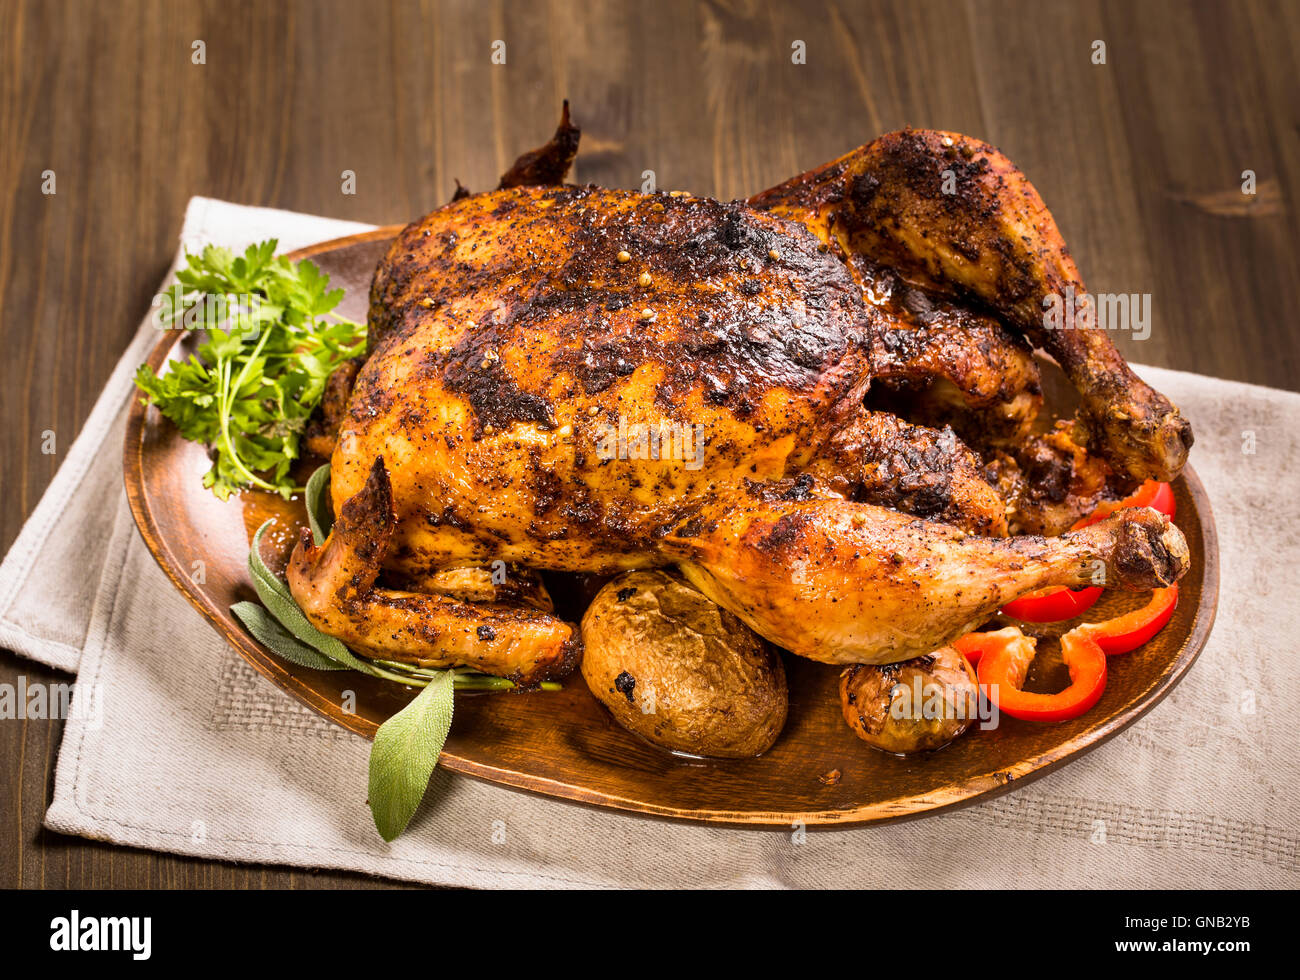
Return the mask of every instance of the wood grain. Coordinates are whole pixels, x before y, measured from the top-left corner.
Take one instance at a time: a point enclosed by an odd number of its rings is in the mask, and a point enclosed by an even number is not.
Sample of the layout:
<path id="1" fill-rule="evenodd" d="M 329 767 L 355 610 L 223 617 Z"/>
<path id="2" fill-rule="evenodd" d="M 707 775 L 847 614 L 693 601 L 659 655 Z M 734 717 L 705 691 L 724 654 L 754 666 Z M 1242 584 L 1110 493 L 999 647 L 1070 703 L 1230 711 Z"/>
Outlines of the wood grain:
<path id="1" fill-rule="evenodd" d="M 381 223 L 404 221 L 449 197 L 454 179 L 485 188 L 515 153 L 548 133 L 559 96 L 569 95 L 585 133 L 578 179 L 634 188 L 653 169 L 661 186 L 735 197 L 820 162 L 889 128 L 909 123 L 962 130 L 997 142 L 1039 185 L 1095 289 L 1153 293 L 1156 326 L 1147 342 L 1118 341 L 1134 360 L 1293 389 L 1300 388 L 1300 334 L 1289 328 L 1300 294 L 1296 201 L 1300 135 L 1296 120 L 1300 8 L 1281 0 L 1229 4 L 1114 0 L 988 2 L 616 3 L 298 3 L 41 0 L 0 0 L 0 409 L 9 422 L 0 435 L 0 547 L 7 548 L 51 478 L 169 263 L 186 200 L 194 193 Z M 129 851 L 41 832 L 61 730 L 57 722 L 0 724 L 0 751 L 9 762 L 0 776 L 0 884 L 356 887 L 357 876 L 258 870 Z M 1225 217 L 1196 203 L 1239 186 L 1244 168 L 1271 184 L 1276 205 Z M 56 676 L 7 654 L 0 656 L 0 681 Z M 1108 41 L 1107 66 L 1087 60 L 1094 39 Z M 507 65 L 491 65 L 488 44 L 507 40 Z M 339 192 L 344 168 L 357 172 L 356 196 Z M 790 64 L 790 43 L 806 41 L 807 65 Z M 207 65 L 189 63 L 196 38 L 207 43 Z M 57 173 L 57 195 L 39 192 L 46 168 Z M 44 431 L 54 431 L 58 453 L 41 453 Z"/>

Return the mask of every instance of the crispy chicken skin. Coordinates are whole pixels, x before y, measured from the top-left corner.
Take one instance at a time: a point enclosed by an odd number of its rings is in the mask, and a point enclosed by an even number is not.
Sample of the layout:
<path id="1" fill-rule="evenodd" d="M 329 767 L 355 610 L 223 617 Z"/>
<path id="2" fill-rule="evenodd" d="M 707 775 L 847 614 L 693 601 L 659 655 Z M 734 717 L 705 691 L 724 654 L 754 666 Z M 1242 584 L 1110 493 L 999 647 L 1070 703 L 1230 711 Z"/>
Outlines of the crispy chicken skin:
<path id="1" fill-rule="evenodd" d="M 894 508 L 914 515 L 952 524 L 974 533 L 1005 537 L 1008 530 L 1004 500 L 983 476 L 979 459 L 947 427 L 941 430 L 910 424 L 889 413 L 863 411 L 835 432 L 804 470 L 805 480 L 816 480 L 820 496 L 833 496 Z"/>
<path id="2" fill-rule="evenodd" d="M 322 630 L 345 640 L 348 645 L 371 656 L 401 660 L 428 667 L 469 666 L 509 678 L 526 687 L 571 671 L 581 648 L 573 627 L 547 611 L 527 606 L 463 601 L 452 594 L 418 593 L 375 587 L 381 563 L 396 526 L 391 486 L 382 460 L 376 460 L 363 489 L 346 501 L 325 544 L 315 548 L 306 528 L 285 572 L 289 586 L 305 615 Z"/>
<path id="3" fill-rule="evenodd" d="M 1182 469 L 1192 442 L 1191 427 L 1168 400 L 1141 381 L 1126 364 L 1105 331 L 1069 324 L 1050 330 L 1044 324 L 1045 302 L 1070 290 L 1081 298 L 1087 290 L 1049 211 L 1028 179 L 996 147 L 956 133 L 910 129 L 888 134 L 844 156 L 752 198 L 750 202 L 805 223 L 843 253 L 891 269 L 911 283 L 985 306 L 1057 359 L 1082 397 L 1081 419 L 1089 429 L 1095 448 L 1119 471 L 1135 479 L 1173 479 Z"/>
<path id="4" fill-rule="evenodd" d="M 981 449 L 1014 448 L 1030 434 L 1043 400 L 1040 373 L 1031 348 L 1023 339 L 1005 330 L 995 317 L 974 312 L 907 285 L 892 274 L 866 268 L 852 256 L 855 276 L 868 283 L 863 295 L 870 295 L 869 311 L 876 328 L 872 330 L 873 404 L 903 412 L 910 420 L 938 426 L 951 425 L 968 445 Z"/>
<path id="5" fill-rule="evenodd" d="M 443 572 L 501 561 L 542 569 L 600 573 L 677 564 L 693 585 L 769 639 L 804 656 L 835 663 L 885 663 L 925 654 L 975 625 L 1006 601 L 1034 588 L 1090 580 L 1097 562 L 1120 588 L 1147 588 L 1176 579 L 1186 568 L 1186 547 L 1176 529 L 1154 512 L 1131 512 L 1062 539 L 998 538 L 1001 502 L 951 433 L 909 425 L 864 411 L 872 351 L 868 310 L 850 270 L 803 225 L 737 203 L 586 188 L 529 186 L 460 198 L 402 230 L 375 274 L 371 298 L 375 344 L 356 380 L 331 461 L 331 493 L 339 521 L 321 549 L 301 541 L 290 562 L 289 585 L 309 618 L 323 630 L 378 656 L 436 664 L 463 663 L 530 683 L 568 668 L 576 654 L 572 628 L 541 608 L 463 601 L 437 592 L 394 592 L 384 579 L 436 583 Z M 956 523 L 926 520 L 881 506 L 913 507 Z"/>
<path id="6" fill-rule="evenodd" d="M 666 541 L 687 580 L 771 642 L 810 659 L 839 664 L 896 662 L 923 655 L 980 626 L 1002 606 L 1025 593 L 1051 585 L 1079 586 L 1098 583 L 1143 592 L 1172 583 L 1186 571 L 1189 553 L 1180 531 L 1161 515 L 1150 509 L 1126 510 L 1099 524 L 1055 538 L 1027 537 L 994 538 L 969 535 L 958 528 L 867 505 L 837 500 L 777 502 L 750 496 L 722 500 L 676 530 Z"/>
<path id="7" fill-rule="evenodd" d="M 834 433 L 859 412 L 871 371 L 861 330 L 862 304 L 845 269 L 802 228 L 735 204 L 589 188 L 521 188 L 476 195 L 442 208 L 402 231 L 376 275 L 371 295 L 386 333 L 358 377 L 332 462 L 331 488 L 336 509 L 361 488 L 376 457 L 386 459 L 399 518 L 387 564 L 410 571 L 503 560 L 542 569 L 609 572 L 645 566 L 665 523 L 713 488 L 797 475 Z"/>

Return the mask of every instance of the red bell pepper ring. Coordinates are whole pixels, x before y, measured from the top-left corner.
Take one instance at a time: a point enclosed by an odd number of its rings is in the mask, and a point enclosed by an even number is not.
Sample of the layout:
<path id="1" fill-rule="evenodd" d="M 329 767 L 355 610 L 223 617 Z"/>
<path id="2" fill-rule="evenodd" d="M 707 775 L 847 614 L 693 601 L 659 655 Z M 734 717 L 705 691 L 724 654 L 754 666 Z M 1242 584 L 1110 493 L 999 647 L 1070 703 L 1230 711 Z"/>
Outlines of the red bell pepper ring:
<path id="1" fill-rule="evenodd" d="M 980 687 L 1001 712 L 1018 719 L 1037 722 L 1054 723 L 1079 717 L 1095 705 L 1104 691 L 1107 672 L 1106 655 L 1096 640 L 1088 633 L 1080 629 L 1072 630 L 1061 638 L 1062 655 L 1071 680 L 1070 685 L 1056 694 L 1025 692 L 1022 687 L 1036 652 L 1036 639 L 1024 636 L 1018 628 L 1009 627 L 1000 631 L 968 635 L 957 642 L 969 648 L 979 647 L 977 675 Z"/>
<path id="2" fill-rule="evenodd" d="M 1136 507 L 1150 507 L 1165 515 L 1171 520 L 1176 516 L 1176 501 L 1170 484 L 1147 479 L 1133 494 L 1120 501 L 1107 501 L 1099 504 L 1092 514 L 1076 523 L 1071 530 L 1077 530 L 1099 522 L 1118 510 Z"/>
<path id="3" fill-rule="evenodd" d="M 1071 632 L 1085 632 L 1092 637 L 1107 655 L 1128 653 L 1147 642 L 1167 624 L 1173 613 L 1178 601 L 1178 588 L 1176 584 L 1168 587 L 1154 590 L 1147 605 L 1135 611 L 1101 622 L 1082 625 Z"/>
<path id="4" fill-rule="evenodd" d="M 1057 622 L 1079 616 L 1097 602 L 1102 593 L 1101 587 L 1086 587 L 1076 592 L 1063 586 L 1034 591 L 1003 606 L 1001 611 L 1006 615 L 1025 622 L 1040 623 Z M 1118 510 L 1134 507 L 1152 507 L 1172 520 L 1176 514 L 1176 502 L 1171 486 L 1167 483 L 1147 480 L 1130 496 L 1120 501 L 1101 502 L 1092 514 L 1074 524 L 1071 530 L 1078 530 L 1099 522 Z"/>
<path id="5" fill-rule="evenodd" d="M 1052 587 L 1031 592 L 1004 605 L 1001 610 L 1006 615 L 1022 621 L 1034 623 L 1050 623 L 1074 618 L 1085 612 L 1095 604 L 1104 591 L 1100 586 L 1090 586 L 1077 591 L 1064 587 Z"/>
<path id="6" fill-rule="evenodd" d="M 1026 692 L 1021 689 L 1036 652 L 1036 639 L 1024 635 L 1016 626 L 992 632 L 972 632 L 954 640 L 952 644 L 977 670 L 978 682 L 988 698 L 1009 716 L 1029 721 L 1056 722 L 1077 718 L 1095 705 L 1105 689 L 1108 656 L 1127 653 L 1147 642 L 1169 622 L 1178 600 L 1178 586 L 1154 590 L 1149 602 L 1138 610 L 1101 622 L 1080 625 L 1060 637 L 1063 658 L 1072 683 L 1060 693 L 1049 695 Z"/>
<path id="7" fill-rule="evenodd" d="M 987 652 L 997 650 L 1014 643 L 1030 643 L 1029 660 L 1032 660 L 1032 651 L 1037 641 L 1033 638 L 1026 637 L 1018 627 L 1007 627 L 997 631 L 975 632 L 968 633 L 954 640 L 950 645 L 963 655 L 973 667 L 980 663 Z"/>

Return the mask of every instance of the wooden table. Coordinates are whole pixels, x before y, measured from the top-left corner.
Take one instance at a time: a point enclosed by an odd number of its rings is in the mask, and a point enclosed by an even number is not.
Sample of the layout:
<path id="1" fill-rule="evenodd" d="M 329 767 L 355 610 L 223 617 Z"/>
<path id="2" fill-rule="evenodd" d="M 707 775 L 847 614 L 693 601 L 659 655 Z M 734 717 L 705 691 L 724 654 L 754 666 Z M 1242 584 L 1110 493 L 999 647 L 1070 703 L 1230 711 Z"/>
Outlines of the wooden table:
<path id="1" fill-rule="evenodd" d="M 199 195 L 380 223 L 405 221 L 447 200 L 457 178 L 473 189 L 487 189 L 518 153 L 547 139 L 566 96 L 584 133 L 576 180 L 636 188 L 651 169 L 659 186 L 727 198 L 748 195 L 886 132 L 910 124 L 962 131 L 996 143 L 1027 172 L 1050 204 L 1093 291 L 1152 294 L 1154 325 L 1148 340 L 1118 339 L 1130 359 L 1285 388 L 1300 389 L 1300 245 L 1295 206 L 1300 170 L 1300 5 L 1293 2 L 853 2 L 633 2 L 584 5 L 560 2 L 352 3 L 0 2 L 0 418 L 0 547 L 7 549 L 52 477 L 170 262 L 187 199 Z M 355 875 L 239 867 L 108 846 L 43 831 L 62 726 L 57 722 L 0 721 L 0 885 L 34 887 L 353 887 L 383 884 Z M 3 651 L 0 682 L 57 680 L 53 673 Z M 44 431 L 54 430 L 59 454 L 41 453 Z M 344 170 L 355 173 L 355 195 L 342 193 Z M 1246 170 L 1255 174 L 1256 194 L 1241 193 Z M 46 171 L 54 171 L 55 195 L 41 193 Z M 492 63 L 497 40 L 505 41 L 505 64 Z M 791 61 L 801 41 L 805 64 Z"/>

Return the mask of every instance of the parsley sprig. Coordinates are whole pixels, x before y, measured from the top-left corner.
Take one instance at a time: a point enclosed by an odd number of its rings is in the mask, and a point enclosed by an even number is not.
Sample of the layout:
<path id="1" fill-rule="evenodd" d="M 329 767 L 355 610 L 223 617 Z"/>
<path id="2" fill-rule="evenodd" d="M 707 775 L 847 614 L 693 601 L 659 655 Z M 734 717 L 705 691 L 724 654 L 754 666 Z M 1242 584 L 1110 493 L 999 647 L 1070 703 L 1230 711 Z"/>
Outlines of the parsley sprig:
<path id="1" fill-rule="evenodd" d="M 366 327 L 333 313 L 345 291 L 328 289 L 330 278 L 309 261 L 292 262 L 274 255 L 279 241 L 272 239 L 251 246 L 241 255 L 210 244 L 197 255 L 188 252 L 174 283 L 161 295 L 156 321 L 164 328 L 203 329 L 207 338 L 186 361 L 173 360 L 161 377 L 145 364 L 137 371 L 136 384 L 186 439 L 208 445 L 214 463 L 202 482 L 221 499 L 247 486 L 277 492 L 286 498 L 305 489 L 294 482 L 289 471 L 299 456 L 300 437 L 333 369 L 365 348 Z"/>

